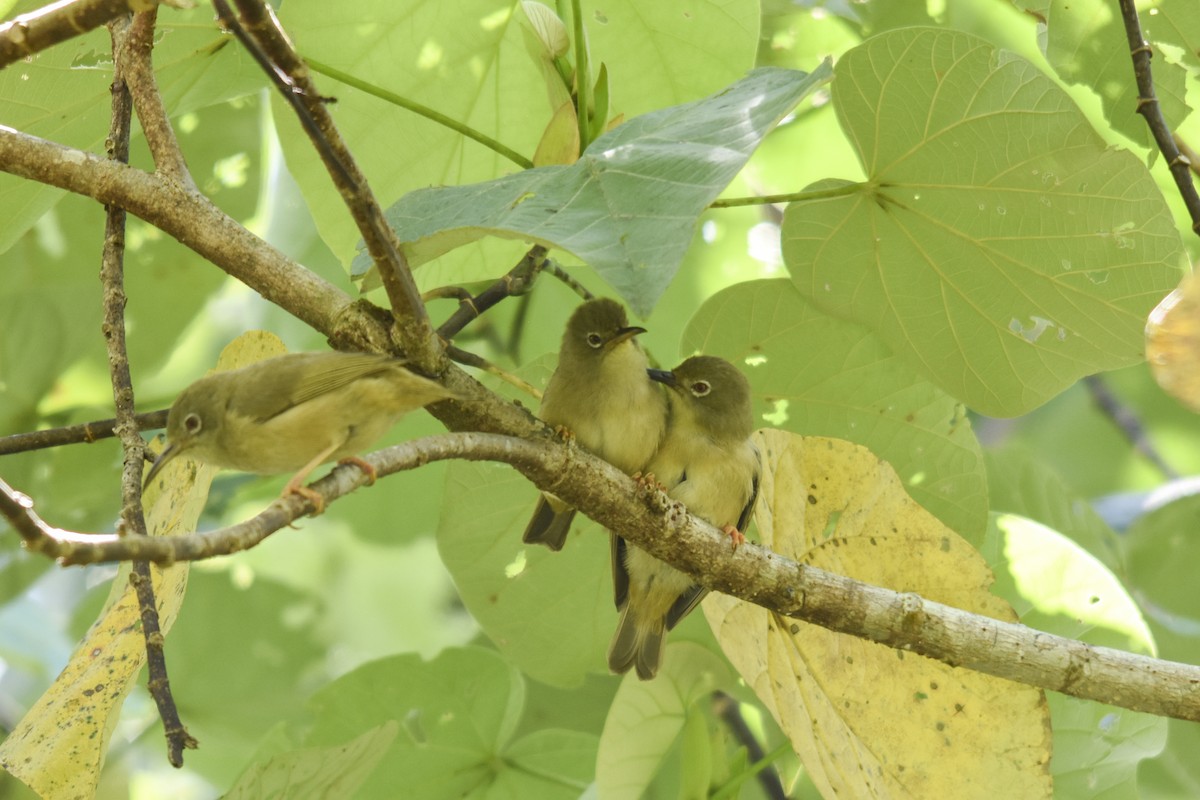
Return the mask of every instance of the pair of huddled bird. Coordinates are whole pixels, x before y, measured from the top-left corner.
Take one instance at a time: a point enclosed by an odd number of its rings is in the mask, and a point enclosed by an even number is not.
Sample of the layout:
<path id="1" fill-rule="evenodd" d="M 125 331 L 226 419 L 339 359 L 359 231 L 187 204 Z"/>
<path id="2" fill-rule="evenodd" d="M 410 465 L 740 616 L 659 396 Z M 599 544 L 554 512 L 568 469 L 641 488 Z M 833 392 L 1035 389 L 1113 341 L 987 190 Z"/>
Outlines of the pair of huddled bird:
<path id="1" fill-rule="evenodd" d="M 749 439 L 752 426 L 749 385 L 743 375 L 725 360 L 707 356 L 690 357 L 672 371 L 652 370 L 635 337 L 645 329 L 629 325 L 623 306 L 608 298 L 585 301 L 573 314 L 565 332 L 558 366 L 544 395 L 540 413 L 545 422 L 569 430 L 580 445 L 628 473 L 646 472 L 692 511 L 739 540 L 749 518 L 757 485 L 758 457 Z M 295 473 L 283 492 L 308 496 L 321 513 L 322 497 L 301 484 L 319 464 L 335 460 L 357 462 L 373 478 L 371 466 L 356 457 L 407 412 L 457 395 L 441 385 L 408 371 L 400 360 L 376 354 L 328 352 L 288 354 L 200 379 L 183 391 L 168 413 L 167 444 L 145 479 L 147 486 L 168 462 L 183 454 L 212 465 L 263 474 Z M 643 680 L 654 676 L 660 664 L 665 633 L 697 605 L 708 590 L 614 534 L 611 538 L 616 603 L 622 615 L 607 660 L 617 673 L 635 667 Z M 560 550 L 575 512 L 553 497 L 543 498 L 523 538 Z"/>
<path id="2" fill-rule="evenodd" d="M 571 316 L 563 336 L 558 365 L 546 389 L 539 413 L 544 422 L 569 432 L 579 445 L 629 474 L 639 473 L 663 487 L 671 498 L 731 536 L 735 545 L 743 540 L 757 493 L 760 456 L 750 440 L 753 427 L 750 388 L 745 376 L 729 362 L 713 356 L 692 356 L 670 371 L 652 369 L 635 338 L 646 329 L 629 325 L 624 307 L 609 298 L 586 301 Z M 607 655 L 610 669 L 621 674 L 634 667 L 640 679 L 653 679 L 661 663 L 665 634 L 702 601 L 708 590 L 684 574 L 610 532 L 615 601 L 621 617 Z M 576 512 L 553 496 L 543 494 L 522 539 L 561 550 Z"/>

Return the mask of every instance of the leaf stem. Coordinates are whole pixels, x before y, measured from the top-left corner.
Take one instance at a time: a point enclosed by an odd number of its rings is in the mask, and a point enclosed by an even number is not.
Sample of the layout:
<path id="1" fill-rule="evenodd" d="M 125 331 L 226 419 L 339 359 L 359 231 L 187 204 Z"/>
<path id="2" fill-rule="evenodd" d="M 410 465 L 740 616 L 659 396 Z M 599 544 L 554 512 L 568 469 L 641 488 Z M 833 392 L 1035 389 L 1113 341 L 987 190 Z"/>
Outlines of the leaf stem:
<path id="1" fill-rule="evenodd" d="M 477 142 L 499 154 L 524 169 L 531 169 L 535 166 L 532 161 L 514 150 L 476 130 L 426 106 L 362 80 L 308 56 L 304 56 L 305 62 L 315 71 L 424 117 Z"/>
<path id="2" fill-rule="evenodd" d="M 590 128 L 591 82 L 585 33 L 582 20 L 581 0 L 572 0 L 572 18 L 576 57 L 575 72 L 577 119 L 579 134 L 579 152 L 584 153 L 590 143 Z"/>
<path id="3" fill-rule="evenodd" d="M 803 202 L 847 196 L 862 192 L 863 183 L 847 183 L 843 185 L 827 189 L 771 195 L 748 197 L 719 199 L 710 204 L 709 208 L 728 208 L 755 205 L 761 205 L 796 202 Z"/>

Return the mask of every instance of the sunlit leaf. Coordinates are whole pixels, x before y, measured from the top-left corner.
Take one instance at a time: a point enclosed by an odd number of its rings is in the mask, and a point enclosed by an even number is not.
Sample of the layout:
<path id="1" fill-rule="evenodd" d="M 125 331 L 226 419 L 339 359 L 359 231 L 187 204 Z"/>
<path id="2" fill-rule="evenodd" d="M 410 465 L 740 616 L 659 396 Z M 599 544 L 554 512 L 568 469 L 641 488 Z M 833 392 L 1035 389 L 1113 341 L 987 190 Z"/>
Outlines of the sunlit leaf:
<path id="1" fill-rule="evenodd" d="M 1145 314 L 1178 280 L 1182 244 L 1164 200 L 1146 167 L 1131 153 L 1109 149 L 1064 92 L 1029 63 L 965 33 L 914 28 L 885 33 L 850 51 L 838 63 L 832 90 L 840 121 L 858 152 L 868 179 L 860 184 L 830 181 L 813 186 L 814 199 L 790 205 L 783 226 L 783 256 L 800 291 L 824 311 L 871 327 L 902 358 L 956 398 L 985 413 L 1003 417 L 1029 411 L 1086 374 L 1138 362 Z"/>
<path id="2" fill-rule="evenodd" d="M 1096 645 L 1153 655 L 1156 648 L 1138 606 L 1116 577 L 1095 558 L 1057 532 L 1028 519 L 1006 514 L 994 516 L 985 552 L 997 576 L 995 591 L 1012 603 L 1024 625 Z M 1164 718 L 1056 693 L 1048 693 L 1055 753 L 1051 766 L 1057 796 L 1100 798 L 1108 800 L 1138 796 L 1138 762 L 1156 756 L 1165 745 L 1167 724 Z"/>

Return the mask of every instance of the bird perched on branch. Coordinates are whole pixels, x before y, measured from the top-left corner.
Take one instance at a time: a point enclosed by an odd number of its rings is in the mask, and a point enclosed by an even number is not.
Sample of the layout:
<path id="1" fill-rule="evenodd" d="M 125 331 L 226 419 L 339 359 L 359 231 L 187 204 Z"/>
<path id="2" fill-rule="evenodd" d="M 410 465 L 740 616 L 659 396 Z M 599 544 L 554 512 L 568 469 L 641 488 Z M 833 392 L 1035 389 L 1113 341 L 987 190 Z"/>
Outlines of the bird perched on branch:
<path id="1" fill-rule="evenodd" d="M 586 450 L 630 474 L 640 471 L 656 450 L 665 430 L 667 407 L 662 388 L 647 375 L 648 359 L 634 338 L 646 329 L 629 325 L 624 307 L 612 299 L 598 298 L 582 303 L 569 319 L 562 340 L 557 367 L 545 391 L 538 416 L 548 424 L 562 430 Z M 553 550 L 562 549 L 576 511 L 553 495 L 542 494 L 523 536 L 523 542 L 543 544 Z"/>
<path id="2" fill-rule="evenodd" d="M 670 424 L 661 447 L 646 467 L 673 499 L 683 503 L 689 511 L 728 533 L 735 547 L 743 541 L 756 498 L 760 471 L 759 453 L 750 439 L 753 427 L 750 388 L 745 376 L 729 362 L 713 356 L 694 356 L 670 371 L 648 370 L 651 377 L 669 388 Z M 611 538 L 615 597 L 621 616 L 607 656 L 610 669 L 620 674 L 635 666 L 639 679 L 653 679 L 661 663 L 665 635 L 698 604 L 708 591 L 688 576 L 615 535 Z"/>
<path id="3" fill-rule="evenodd" d="M 307 476 L 321 463 L 336 460 L 355 461 L 374 479 L 374 470 L 355 456 L 373 443 L 404 414 L 433 402 L 456 397 L 450 390 L 405 368 L 401 360 L 378 354 L 327 352 L 285 354 L 230 371 L 218 372 L 198 380 L 183 391 L 169 411 L 167 427 L 168 443 L 144 479 L 147 486 L 169 461 L 183 455 L 217 466 L 261 474 L 295 473 L 283 492 L 306 496 L 317 505 L 317 514 L 324 509 L 320 496 L 302 486 Z"/>

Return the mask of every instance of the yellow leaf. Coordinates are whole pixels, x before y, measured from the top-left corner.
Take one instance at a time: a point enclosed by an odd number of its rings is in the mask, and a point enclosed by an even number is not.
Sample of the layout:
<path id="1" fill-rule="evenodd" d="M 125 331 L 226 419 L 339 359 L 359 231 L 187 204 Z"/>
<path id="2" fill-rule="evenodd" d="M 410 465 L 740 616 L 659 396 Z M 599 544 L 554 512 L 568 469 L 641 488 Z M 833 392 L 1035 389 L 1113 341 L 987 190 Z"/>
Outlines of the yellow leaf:
<path id="1" fill-rule="evenodd" d="M 579 157 L 579 134 L 577 117 L 574 105 L 569 101 L 558 107 L 544 131 L 533 158 L 534 166 L 561 165 L 574 163 Z"/>
<path id="2" fill-rule="evenodd" d="M 780 724 L 824 797 L 1038 798 L 1051 796 L 1049 711 L 1042 691 L 816 627 L 723 595 L 709 595 L 703 610 L 728 657 Z M 754 435 L 765 462 L 756 517 L 764 545 L 802 563 L 1009 622 L 1017 619 L 1009 606 L 987 591 L 994 578 L 979 552 L 909 498 L 892 468 L 864 448 L 844 441 L 769 430 Z"/>
<path id="3" fill-rule="evenodd" d="M 1190 273 L 1150 314 L 1146 328 L 1146 356 L 1154 376 L 1162 389 L 1193 411 L 1200 412 L 1200 278 Z"/>
<path id="4" fill-rule="evenodd" d="M 0 746 L 0 764 L 45 799 L 93 797 L 111 733 L 124 700 L 145 661 L 145 647 L 137 598 L 128 581 L 128 565 L 119 570 L 107 605 L 75 651 L 65 668 Z M 193 532 L 208 495 L 209 485 L 217 470 L 179 458 L 163 471 L 166 492 L 149 491 L 144 501 L 149 534 L 159 536 Z M 171 629 L 183 600 L 189 565 L 185 563 L 162 569 L 152 566 L 152 578 L 163 635 Z M 223 352 L 217 369 L 235 368 L 285 351 L 277 336 L 253 331 L 232 342 Z"/>

